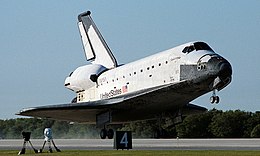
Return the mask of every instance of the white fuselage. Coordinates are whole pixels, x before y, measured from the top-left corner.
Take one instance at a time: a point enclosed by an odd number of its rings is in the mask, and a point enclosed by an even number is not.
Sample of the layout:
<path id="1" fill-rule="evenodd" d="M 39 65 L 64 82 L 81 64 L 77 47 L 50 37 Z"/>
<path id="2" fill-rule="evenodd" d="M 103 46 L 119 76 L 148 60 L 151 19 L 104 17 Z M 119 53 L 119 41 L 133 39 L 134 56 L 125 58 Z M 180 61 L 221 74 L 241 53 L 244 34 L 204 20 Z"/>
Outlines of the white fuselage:
<path id="1" fill-rule="evenodd" d="M 145 89 L 168 84 L 172 83 L 176 83 L 180 82 L 180 65 L 196 65 L 198 61 L 201 57 L 205 55 L 215 53 L 212 51 L 204 51 L 206 50 L 199 51 L 195 51 L 192 53 L 182 53 L 183 48 L 190 45 L 192 43 L 187 43 L 177 47 L 167 50 L 131 63 L 127 64 L 108 70 L 107 70 L 99 75 L 97 81 L 93 87 L 87 88 L 83 88 L 80 90 L 73 90 L 77 92 L 77 102 L 82 102 L 95 101 L 110 98 Z M 87 76 L 86 79 L 90 79 Z"/>

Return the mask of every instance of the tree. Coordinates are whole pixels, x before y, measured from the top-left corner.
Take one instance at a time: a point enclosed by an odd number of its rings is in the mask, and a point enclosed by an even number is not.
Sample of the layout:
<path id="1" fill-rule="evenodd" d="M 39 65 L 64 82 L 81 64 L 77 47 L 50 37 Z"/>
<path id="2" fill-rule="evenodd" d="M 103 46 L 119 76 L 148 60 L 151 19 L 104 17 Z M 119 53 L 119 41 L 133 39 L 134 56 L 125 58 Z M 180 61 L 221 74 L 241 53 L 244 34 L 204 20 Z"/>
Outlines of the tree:
<path id="1" fill-rule="evenodd" d="M 65 121 L 55 121 L 53 125 L 51 125 L 53 126 L 48 128 L 52 128 L 53 136 L 56 138 L 65 138 L 67 133 L 69 132 L 69 123 Z"/>
<path id="2" fill-rule="evenodd" d="M 124 125 L 120 130 L 132 131 L 133 133 L 133 137 L 138 138 L 151 138 L 153 136 L 154 128 L 155 130 L 154 126 L 156 126 L 155 122 L 153 121 L 141 121 L 137 122 L 133 122 L 126 124 L 124 124 Z"/>
<path id="3" fill-rule="evenodd" d="M 243 137 L 244 135 L 244 131 L 246 130 L 246 126 L 245 126 L 247 121 L 250 117 L 250 114 L 239 110 L 235 110 L 237 111 L 230 111 L 224 112 L 220 114 L 215 115 L 212 119 L 212 121 L 210 125 L 210 129 L 212 133 L 215 137 L 226 138 L 236 138 Z"/>
<path id="4" fill-rule="evenodd" d="M 255 137 L 260 137 L 260 112 L 253 113 L 241 111 L 240 110 L 224 112 L 214 109 L 205 113 L 188 116 L 184 119 L 183 123 L 175 126 L 170 122 L 167 122 L 171 120 L 164 119 L 160 121 L 160 125 L 166 131 L 162 131 L 165 137 L 176 137 L 176 135 L 183 138 L 203 138 L 220 137 L 224 138 Z M 54 138 L 99 138 L 99 133 L 100 129 L 96 128 L 95 125 L 75 124 L 71 125 L 69 122 L 49 120 L 50 119 L 24 118 L 16 118 L 18 119 L 0 120 L 0 138 L 5 139 L 22 139 L 22 131 L 31 131 L 31 138 L 43 138 L 43 132 L 46 127 L 52 128 L 53 132 Z M 134 138 L 149 138 L 154 136 L 154 132 L 159 128 L 159 124 L 154 120 L 147 121 L 133 122 L 128 124 L 124 124 L 124 126 L 119 128 L 114 126 L 109 128 L 124 130 L 132 130 Z"/>
<path id="5" fill-rule="evenodd" d="M 209 126 L 214 113 L 217 113 L 213 110 L 203 114 L 198 114 L 187 116 L 182 123 L 176 126 L 177 135 L 182 138 L 208 138 L 213 136 L 210 130 L 209 131 Z"/>
<path id="6" fill-rule="evenodd" d="M 251 133 L 251 137 L 254 138 L 259 138 L 260 136 L 260 124 L 259 124 L 257 125 L 256 125 L 253 129 Z"/>
<path id="7" fill-rule="evenodd" d="M 247 121 L 245 127 L 246 125 L 246 128 L 245 132 L 244 137 L 252 137 L 251 135 L 252 131 L 260 122 L 260 112 L 255 112 L 257 113 L 250 113 L 250 117 Z"/>

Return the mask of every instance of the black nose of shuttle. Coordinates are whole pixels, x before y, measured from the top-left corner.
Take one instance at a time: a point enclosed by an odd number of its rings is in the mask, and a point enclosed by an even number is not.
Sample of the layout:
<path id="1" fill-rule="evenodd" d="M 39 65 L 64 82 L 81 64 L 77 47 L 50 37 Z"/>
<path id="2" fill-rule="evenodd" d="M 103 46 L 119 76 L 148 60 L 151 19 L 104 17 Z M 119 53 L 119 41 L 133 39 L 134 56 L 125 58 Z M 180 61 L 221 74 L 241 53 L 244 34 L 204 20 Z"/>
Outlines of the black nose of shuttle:
<path id="1" fill-rule="evenodd" d="M 209 65 L 210 67 L 211 65 L 211 70 L 213 70 L 215 74 L 215 76 L 219 76 L 219 77 L 224 79 L 228 77 L 231 77 L 232 75 L 232 69 L 231 65 L 227 60 L 220 56 L 214 56 L 208 61 Z"/>
<path id="2" fill-rule="evenodd" d="M 212 56 L 208 63 L 211 68 L 212 76 L 216 77 L 215 78 L 214 83 L 214 88 L 217 88 L 219 90 L 223 88 L 231 82 L 232 78 L 232 67 L 231 65 L 227 60 L 220 56 Z"/>
<path id="3" fill-rule="evenodd" d="M 225 79 L 232 76 L 232 68 L 230 63 L 226 60 L 225 60 L 221 62 L 220 62 L 218 66 L 219 68 L 219 76 L 224 79 Z"/>

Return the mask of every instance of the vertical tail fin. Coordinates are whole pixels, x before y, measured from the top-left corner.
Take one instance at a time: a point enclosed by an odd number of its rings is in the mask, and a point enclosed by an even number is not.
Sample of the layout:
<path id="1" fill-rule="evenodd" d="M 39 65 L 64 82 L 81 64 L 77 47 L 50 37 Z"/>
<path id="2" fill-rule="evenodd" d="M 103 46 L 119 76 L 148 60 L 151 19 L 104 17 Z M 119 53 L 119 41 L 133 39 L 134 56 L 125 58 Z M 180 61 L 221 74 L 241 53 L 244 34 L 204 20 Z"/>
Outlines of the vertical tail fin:
<path id="1" fill-rule="evenodd" d="M 86 57 L 89 62 L 90 60 L 92 64 L 100 64 L 107 68 L 113 68 L 117 67 L 117 62 L 111 51 L 105 41 L 95 24 L 90 16 L 91 12 L 87 11 L 88 12 L 83 13 L 78 16 L 78 25 L 81 36 L 82 42 Z"/>

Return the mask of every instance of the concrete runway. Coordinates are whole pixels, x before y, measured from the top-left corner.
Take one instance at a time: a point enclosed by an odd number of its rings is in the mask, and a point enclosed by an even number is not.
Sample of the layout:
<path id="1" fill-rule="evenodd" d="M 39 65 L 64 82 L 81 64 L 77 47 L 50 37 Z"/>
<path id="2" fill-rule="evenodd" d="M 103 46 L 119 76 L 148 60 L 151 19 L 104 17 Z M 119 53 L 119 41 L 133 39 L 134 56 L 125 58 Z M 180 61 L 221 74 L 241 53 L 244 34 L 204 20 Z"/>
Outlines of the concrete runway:
<path id="1" fill-rule="evenodd" d="M 136 150 L 260 150 L 260 139 L 133 139 L 133 149 Z M 62 150 L 113 150 L 113 140 L 109 140 L 107 139 L 103 140 L 99 139 L 53 139 L 57 147 Z M 23 139 L 17 140 L 0 140 L 0 150 L 18 150 L 22 149 Z M 31 141 L 36 149 L 41 149 L 44 139 L 32 139 Z M 27 148 L 32 149 L 28 143 Z M 47 146 L 45 146 L 45 150 L 48 150 Z"/>

